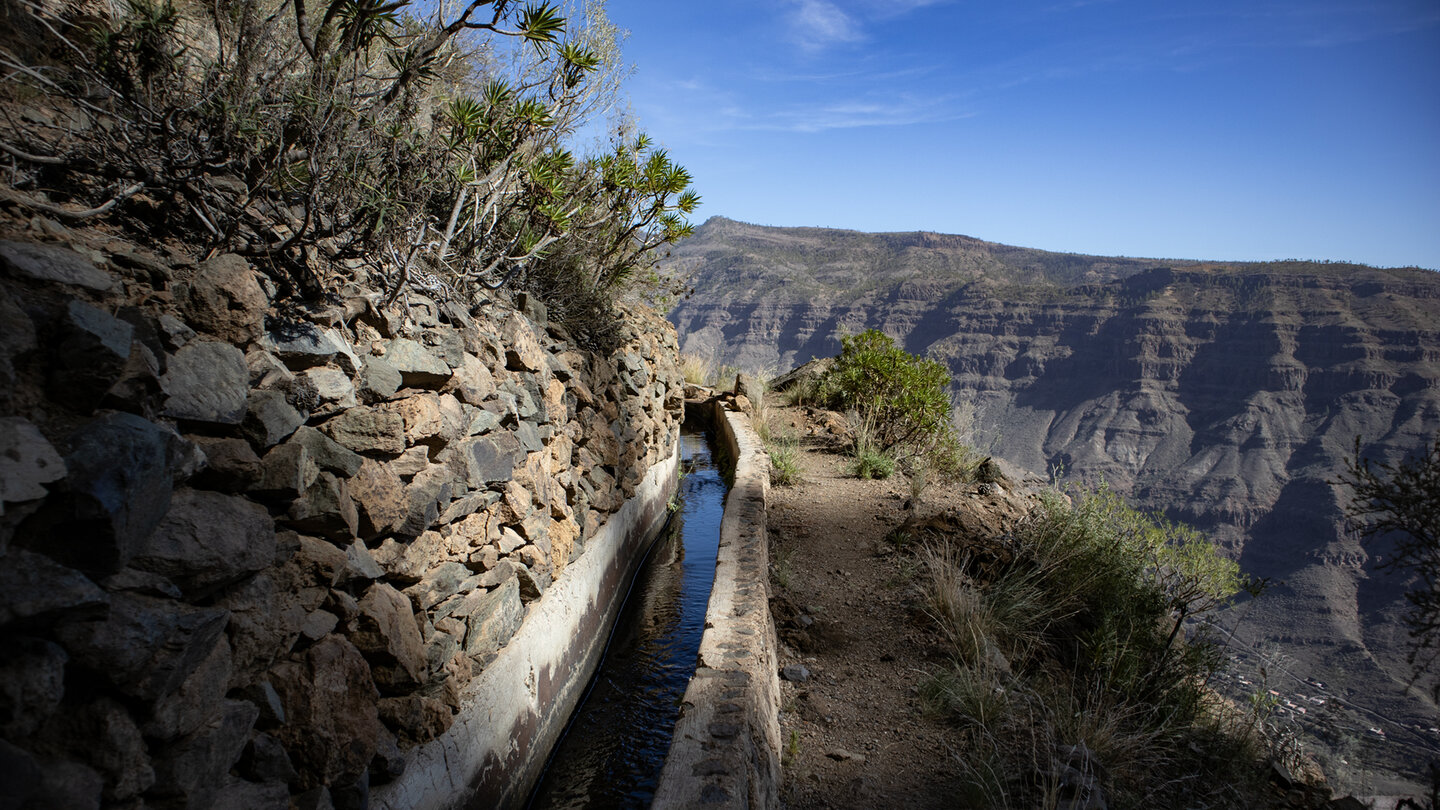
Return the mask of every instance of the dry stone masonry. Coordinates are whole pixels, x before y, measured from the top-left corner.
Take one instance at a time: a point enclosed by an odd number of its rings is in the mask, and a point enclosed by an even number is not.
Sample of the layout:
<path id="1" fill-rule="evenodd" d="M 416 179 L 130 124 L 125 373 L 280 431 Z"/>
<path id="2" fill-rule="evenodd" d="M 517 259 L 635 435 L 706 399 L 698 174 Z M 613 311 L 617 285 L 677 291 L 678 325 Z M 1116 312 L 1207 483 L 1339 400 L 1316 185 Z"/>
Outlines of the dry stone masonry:
<path id="1" fill-rule="evenodd" d="M 610 357 L 577 348 L 536 302 L 485 302 L 472 309 L 411 295 L 386 310 L 379 295 L 358 290 L 317 307 L 280 306 L 270 281 L 239 256 L 221 255 L 196 264 L 104 236 L 78 234 L 42 221 L 40 232 L 0 242 L 0 646 L 0 760 L 6 808 L 310 808 L 366 806 L 369 788 L 402 775 L 406 749 L 444 734 L 458 710 L 465 685 L 491 662 L 608 518 L 677 444 L 683 396 L 673 329 L 645 309 L 626 312 L 625 345 Z"/>

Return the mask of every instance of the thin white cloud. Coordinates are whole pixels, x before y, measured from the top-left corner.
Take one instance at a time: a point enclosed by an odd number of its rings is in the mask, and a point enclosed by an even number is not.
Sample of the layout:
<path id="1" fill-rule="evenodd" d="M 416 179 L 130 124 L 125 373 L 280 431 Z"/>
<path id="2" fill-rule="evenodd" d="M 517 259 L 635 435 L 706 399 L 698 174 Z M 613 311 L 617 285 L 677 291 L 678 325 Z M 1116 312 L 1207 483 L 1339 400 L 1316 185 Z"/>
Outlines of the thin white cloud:
<path id="1" fill-rule="evenodd" d="M 838 6 L 829 0 L 800 0 L 787 17 L 792 37 L 803 49 L 815 51 L 834 45 L 858 41 L 865 37 L 857 21 Z"/>

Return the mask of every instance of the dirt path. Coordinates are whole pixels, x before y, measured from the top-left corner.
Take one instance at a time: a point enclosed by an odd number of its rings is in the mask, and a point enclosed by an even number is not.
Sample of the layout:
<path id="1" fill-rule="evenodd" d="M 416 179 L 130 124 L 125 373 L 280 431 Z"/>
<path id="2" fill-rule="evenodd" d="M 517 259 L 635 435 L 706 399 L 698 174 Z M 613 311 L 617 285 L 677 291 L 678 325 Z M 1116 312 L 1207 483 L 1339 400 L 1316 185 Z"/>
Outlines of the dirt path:
<path id="1" fill-rule="evenodd" d="M 771 405 L 768 418 L 774 434 L 801 437 L 801 484 L 772 487 L 768 523 L 772 558 L 773 610 L 781 641 L 784 798 L 788 808 L 953 808 L 959 785 L 951 727 L 925 714 L 919 692 L 928 675 L 946 666 L 945 645 L 923 612 L 918 565 L 913 554 L 897 552 L 885 537 L 906 520 L 911 490 L 900 475 L 885 481 L 856 479 L 839 440 L 825 432 L 823 413 Z M 926 489 L 920 511 L 928 513 L 970 504 L 978 515 L 986 506 L 973 485 Z"/>

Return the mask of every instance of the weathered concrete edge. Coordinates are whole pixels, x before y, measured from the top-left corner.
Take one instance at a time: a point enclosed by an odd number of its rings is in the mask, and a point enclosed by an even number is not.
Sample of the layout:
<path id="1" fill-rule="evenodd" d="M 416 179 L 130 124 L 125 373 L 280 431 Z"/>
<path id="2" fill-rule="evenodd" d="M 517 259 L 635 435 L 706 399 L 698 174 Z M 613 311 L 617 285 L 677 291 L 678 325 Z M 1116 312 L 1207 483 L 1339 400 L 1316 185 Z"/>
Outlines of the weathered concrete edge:
<path id="1" fill-rule="evenodd" d="M 700 806 L 720 808 L 772 808 L 778 806 L 780 774 L 779 690 L 777 644 L 769 607 L 766 507 L 769 485 L 769 457 L 745 415 L 725 410 L 719 401 L 710 401 L 710 422 L 735 461 L 735 476 L 724 509 L 714 583 L 708 606 L 697 669 L 689 684 L 651 810 L 681 810 Z"/>
<path id="2" fill-rule="evenodd" d="M 634 572 L 644 556 L 643 551 L 665 523 L 668 503 L 676 488 L 680 446 L 677 440 L 671 457 L 652 466 L 635 493 L 585 545 L 583 554 L 566 568 L 563 576 L 530 607 L 520 628 L 489 666 L 467 686 L 461 698 L 462 708 L 450 729 L 432 742 L 408 750 L 405 773 L 394 782 L 371 789 L 371 807 L 381 810 L 456 810 L 467 807 L 500 808 L 522 807 L 595 669 Z"/>

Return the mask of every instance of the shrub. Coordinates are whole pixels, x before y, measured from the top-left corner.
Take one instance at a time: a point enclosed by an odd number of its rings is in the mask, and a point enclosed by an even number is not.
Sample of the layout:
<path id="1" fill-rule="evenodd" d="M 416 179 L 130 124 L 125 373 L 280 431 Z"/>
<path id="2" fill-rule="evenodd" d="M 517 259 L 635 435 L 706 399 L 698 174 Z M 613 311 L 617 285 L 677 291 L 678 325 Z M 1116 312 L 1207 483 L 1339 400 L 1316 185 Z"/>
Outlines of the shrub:
<path id="1" fill-rule="evenodd" d="M 680 356 L 680 371 L 685 382 L 694 385 L 706 385 L 711 375 L 711 364 L 697 355 L 685 353 Z"/>
<path id="2" fill-rule="evenodd" d="M 961 537 L 933 541 L 922 549 L 927 611 L 949 641 L 956 665 L 931 679 L 924 696 L 956 719 L 973 747 L 963 758 L 988 765 L 971 773 L 986 802 L 1000 801 L 1003 806 L 1049 806 L 1054 774 L 1035 774 L 1036 763 L 1048 763 L 1057 749 L 1082 743 L 1109 772 L 1104 786 L 1113 806 L 1189 806 L 1250 807 L 1262 795 L 1267 757 L 1285 753 L 1283 741 L 1256 738 L 1255 724 L 1240 721 L 1202 686 L 1221 663 L 1218 646 L 1204 636 L 1186 641 L 1178 631 L 1186 619 L 1215 609 L 1252 584 L 1195 531 L 1134 510 L 1106 486 L 1092 492 L 1071 491 L 1071 502 L 1054 493 L 1000 545 L 966 548 Z M 1153 782 L 1156 772 L 1167 776 L 1163 785 Z"/>
<path id="3" fill-rule="evenodd" d="M 607 303 L 630 283 L 660 292 L 674 285 L 654 272 L 655 250 L 690 233 L 687 218 L 699 203 L 687 171 L 642 135 L 622 126 L 598 154 L 577 157 L 565 145 L 594 113 L 613 104 L 625 68 L 617 47 L 622 33 L 605 19 L 602 5 L 588 4 L 569 19 L 548 2 L 447 4 L 342 0 L 272 5 L 251 0 L 211 4 L 173 4 L 168 0 L 127 0 L 123 14 L 81 21 L 51 12 L 64 4 L 21 3 L 9 18 L 0 96 L 63 112 L 73 126 L 28 126 L 20 115 L 0 116 L 0 135 L 14 164 L 3 195 L 8 202 L 72 222 L 103 216 L 144 217 L 143 225 L 194 244 L 198 253 L 229 251 L 251 256 L 298 292 L 314 298 L 354 281 L 385 286 L 389 303 L 409 288 L 470 303 L 485 290 L 530 283 L 554 293 L 547 304 L 602 295 L 604 307 L 582 300 L 559 314 L 568 318 L 614 317 Z M 356 260 L 342 274 L 337 260 Z M 559 268 L 540 267 L 558 255 Z"/>
<path id="4" fill-rule="evenodd" d="M 921 359 L 896 346 L 891 338 L 874 329 L 842 339 L 842 351 L 822 382 L 822 390 L 830 406 L 843 410 L 857 410 L 872 426 L 875 449 L 884 452 L 907 450 L 924 451 L 949 432 L 949 401 L 945 392 L 950 379 L 943 365 L 936 361 Z"/>

